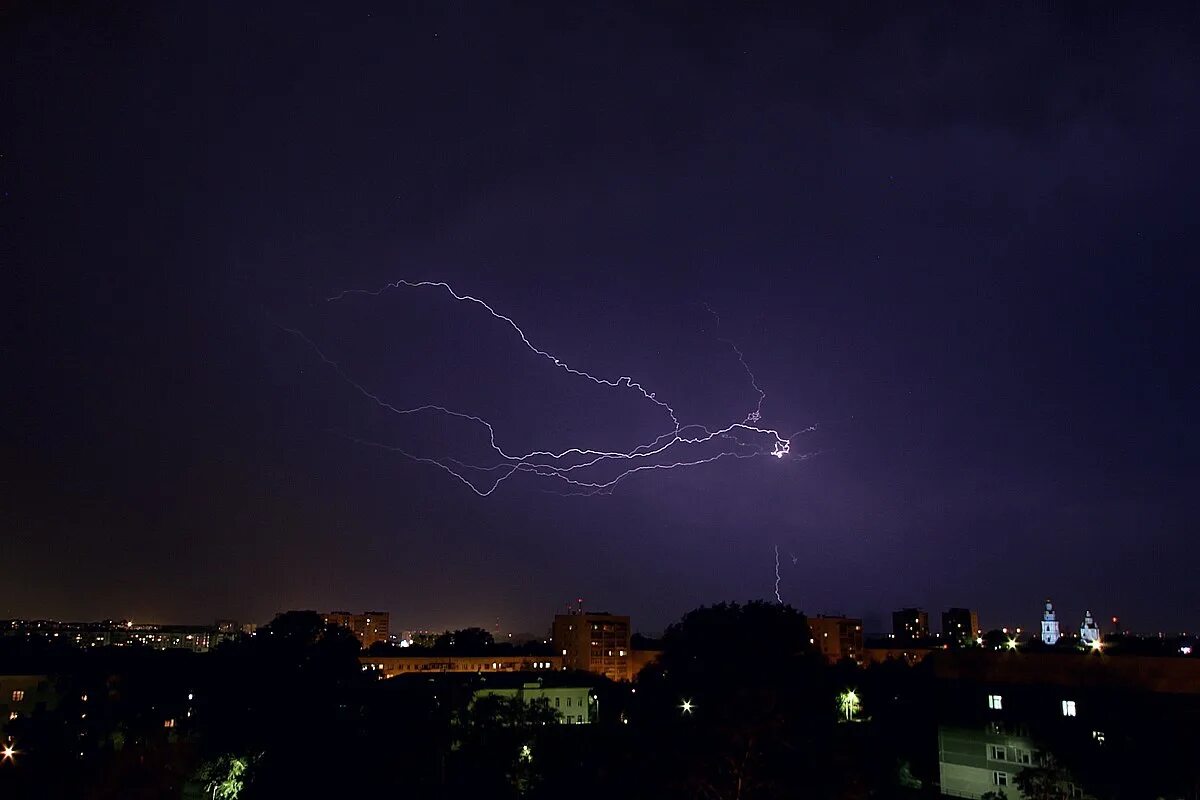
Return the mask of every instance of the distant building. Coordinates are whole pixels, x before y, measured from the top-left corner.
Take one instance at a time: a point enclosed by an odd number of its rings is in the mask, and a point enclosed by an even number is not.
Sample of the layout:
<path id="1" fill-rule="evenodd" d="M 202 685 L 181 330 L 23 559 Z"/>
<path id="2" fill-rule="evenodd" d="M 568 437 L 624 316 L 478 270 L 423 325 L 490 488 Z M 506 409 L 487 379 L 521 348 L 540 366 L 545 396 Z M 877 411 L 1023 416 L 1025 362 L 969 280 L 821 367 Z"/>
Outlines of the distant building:
<path id="1" fill-rule="evenodd" d="M 807 618 L 813 645 L 830 663 L 836 663 L 844 659 L 849 659 L 861 664 L 865 659 L 863 643 L 862 620 L 838 616 L 817 615 Z"/>
<path id="2" fill-rule="evenodd" d="M 589 724 L 596 721 L 597 700 L 591 691 L 591 687 L 574 685 L 562 686 L 547 684 L 539 680 L 531 682 L 525 681 L 518 687 L 494 686 L 476 690 L 474 694 L 474 699 L 490 696 L 495 696 L 519 699 L 526 704 L 543 699 L 557 713 L 562 724 Z"/>
<path id="3" fill-rule="evenodd" d="M 927 612 L 918 608 L 905 608 L 893 613 L 893 636 L 900 640 L 915 641 L 929 638 L 929 625 Z"/>
<path id="4" fill-rule="evenodd" d="M 630 618 L 625 616 L 579 611 L 581 612 L 555 616 L 552 635 L 554 652 L 561 657 L 563 668 L 570 670 L 581 670 L 603 675 L 613 680 L 626 681 L 633 678 Z"/>
<path id="5" fill-rule="evenodd" d="M 1041 641 L 1046 644 L 1053 645 L 1057 643 L 1060 637 L 1060 630 L 1051 599 L 1045 600 L 1045 606 L 1041 624 Z"/>
<path id="6" fill-rule="evenodd" d="M 976 611 L 964 608 L 951 608 L 941 613 L 941 631 L 943 639 L 961 644 L 970 644 L 982 633 Z"/>
<path id="7" fill-rule="evenodd" d="M 453 655 L 406 654 L 393 656 L 380 656 L 364 655 L 358 658 L 364 671 L 373 672 L 383 679 L 409 674 L 464 673 L 554 672 L 562 669 L 562 656 L 524 655 L 457 656 Z"/>
<path id="8" fill-rule="evenodd" d="M 1093 618 L 1091 610 L 1085 612 L 1085 618 L 1080 628 L 1080 642 L 1085 646 L 1090 646 L 1094 643 L 1099 642 L 1101 638 L 1101 633 L 1098 625 Z"/>
<path id="9" fill-rule="evenodd" d="M 354 614 L 344 611 L 332 611 L 322 616 L 326 624 L 333 624 L 349 629 L 360 641 L 364 648 L 368 647 L 377 642 L 389 642 L 390 613 L 385 611 L 365 611 L 360 614 Z"/>

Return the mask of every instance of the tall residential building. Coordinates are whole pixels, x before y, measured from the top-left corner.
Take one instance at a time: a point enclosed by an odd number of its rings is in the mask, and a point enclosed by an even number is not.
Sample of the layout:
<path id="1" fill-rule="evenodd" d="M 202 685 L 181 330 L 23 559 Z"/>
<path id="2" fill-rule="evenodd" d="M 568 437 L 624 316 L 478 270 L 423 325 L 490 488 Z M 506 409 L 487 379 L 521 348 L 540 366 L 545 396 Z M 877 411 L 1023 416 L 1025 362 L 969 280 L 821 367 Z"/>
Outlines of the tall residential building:
<path id="1" fill-rule="evenodd" d="M 897 639 L 914 641 L 927 638 L 929 634 L 928 613 L 918 608 L 905 608 L 893 613 L 893 635 Z"/>
<path id="2" fill-rule="evenodd" d="M 633 677 L 630 618 L 625 616 L 580 611 L 576 613 L 554 616 L 552 634 L 555 653 L 561 657 L 563 668 L 570 670 L 581 670 L 603 675 L 613 680 L 629 680 Z"/>
<path id="3" fill-rule="evenodd" d="M 334 624 L 349 629 L 360 641 L 363 647 L 367 647 L 377 642 L 387 642 L 389 638 L 390 618 L 390 613 L 385 611 L 366 611 L 360 614 L 354 614 L 344 611 L 332 611 L 322 616 L 327 624 Z"/>
<path id="4" fill-rule="evenodd" d="M 966 608 L 951 608 L 941 613 L 941 630 L 943 639 L 964 644 L 970 643 L 982 633 L 979 624 L 977 612 Z"/>
<path id="5" fill-rule="evenodd" d="M 813 645 L 826 659 L 829 663 L 836 663 L 844 659 L 850 659 L 860 664 L 864 661 L 862 620 L 838 616 L 818 615 L 807 618 Z"/>
<path id="6" fill-rule="evenodd" d="M 1041 641 L 1046 644 L 1051 645 L 1056 644 L 1060 637 L 1060 630 L 1051 599 L 1045 600 L 1045 606 L 1041 624 Z"/>

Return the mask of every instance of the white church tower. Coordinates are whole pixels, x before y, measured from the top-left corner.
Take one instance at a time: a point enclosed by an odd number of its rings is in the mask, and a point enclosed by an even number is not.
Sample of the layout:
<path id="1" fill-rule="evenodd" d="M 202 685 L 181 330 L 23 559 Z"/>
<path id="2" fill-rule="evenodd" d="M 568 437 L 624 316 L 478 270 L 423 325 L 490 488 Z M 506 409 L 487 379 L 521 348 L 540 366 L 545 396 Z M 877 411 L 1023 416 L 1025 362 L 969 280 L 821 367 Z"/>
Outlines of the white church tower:
<path id="1" fill-rule="evenodd" d="M 1100 629 L 1094 619 L 1090 610 L 1086 612 L 1084 621 L 1080 629 L 1080 640 L 1082 645 L 1087 646 L 1091 646 L 1095 643 L 1100 641 L 1101 635 Z"/>
<path id="2" fill-rule="evenodd" d="M 1060 637 L 1060 630 L 1052 602 L 1048 598 L 1045 603 L 1045 609 L 1041 623 L 1041 640 L 1044 644 L 1053 645 L 1057 643 Z"/>

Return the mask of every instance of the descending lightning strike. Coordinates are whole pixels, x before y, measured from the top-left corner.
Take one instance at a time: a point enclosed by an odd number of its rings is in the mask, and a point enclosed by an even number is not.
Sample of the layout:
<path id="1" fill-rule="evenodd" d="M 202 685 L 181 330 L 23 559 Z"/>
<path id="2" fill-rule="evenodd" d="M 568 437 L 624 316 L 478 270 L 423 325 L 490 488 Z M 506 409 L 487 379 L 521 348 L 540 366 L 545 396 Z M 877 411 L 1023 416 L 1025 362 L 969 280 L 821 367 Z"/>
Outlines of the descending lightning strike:
<path id="1" fill-rule="evenodd" d="M 512 329 L 528 349 L 569 374 L 606 387 L 632 390 L 664 411 L 671 423 L 670 430 L 627 451 L 578 446 L 552 451 L 511 452 L 500 445 L 494 425 L 478 415 L 432 403 L 409 407 L 396 406 L 351 377 L 338 362 L 327 356 L 310 338 L 296 328 L 282 328 L 308 345 L 320 360 L 365 398 L 384 410 L 402 416 L 432 414 L 458 419 L 485 430 L 489 446 L 498 461 L 491 464 L 473 464 L 449 457 L 435 458 L 415 454 L 397 446 L 348 436 L 353 442 L 394 452 L 416 462 L 428 464 L 444 470 L 480 496 L 487 497 L 512 476 L 521 473 L 560 482 L 565 495 L 608 494 L 624 479 L 645 471 L 693 467 L 727 458 L 744 459 L 768 454 L 780 460 L 791 452 L 792 439 L 806 431 L 784 438 L 777 430 L 758 426 L 765 395 L 735 343 L 722 339 L 734 349 L 759 395 L 758 405 L 744 420 L 713 429 L 698 423 L 681 424 L 673 407 L 628 375 L 615 378 L 600 377 L 568 364 L 554 354 L 535 345 L 516 322 L 481 299 L 457 292 L 445 282 L 398 280 L 376 290 L 346 290 L 327 299 L 332 303 L 354 295 L 376 296 L 398 288 L 429 288 L 442 290 L 458 302 L 475 304 Z M 668 451 L 719 441 L 732 442 L 732 447 L 710 455 L 670 459 Z M 594 477 L 580 472 L 600 467 L 610 462 L 636 462 L 606 476 Z M 741 440 L 742 435 L 768 440 L 766 446 Z M 802 460 L 811 454 L 796 454 Z"/>
<path id="2" fill-rule="evenodd" d="M 782 605 L 783 601 L 780 592 L 781 575 L 780 572 L 780 555 L 778 545 L 774 545 L 775 565 L 775 578 L 774 591 L 777 602 Z"/>

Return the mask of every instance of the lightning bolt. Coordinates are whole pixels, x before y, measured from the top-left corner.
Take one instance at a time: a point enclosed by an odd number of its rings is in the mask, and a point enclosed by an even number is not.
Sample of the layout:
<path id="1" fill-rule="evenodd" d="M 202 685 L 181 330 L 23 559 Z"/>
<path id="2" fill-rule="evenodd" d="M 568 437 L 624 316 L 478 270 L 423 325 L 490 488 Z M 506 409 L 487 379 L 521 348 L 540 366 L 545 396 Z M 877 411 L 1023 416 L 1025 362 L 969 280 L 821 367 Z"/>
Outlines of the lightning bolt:
<path id="1" fill-rule="evenodd" d="M 774 592 L 778 603 L 782 605 L 783 601 L 780 592 L 781 575 L 780 572 L 780 555 L 778 545 L 774 545 L 774 550 L 775 562 L 774 560 L 775 576 Z"/>
<path id="2" fill-rule="evenodd" d="M 306 343 L 323 363 L 330 367 L 341 379 L 378 407 L 398 416 L 443 415 L 482 429 L 497 460 L 492 464 L 474 464 L 447 457 L 431 458 L 389 444 L 348 437 L 359 444 L 384 449 L 444 471 L 484 498 L 515 474 L 526 474 L 558 482 L 563 494 L 578 495 L 608 494 L 623 480 L 642 472 L 693 467 L 727 458 L 744 459 L 767 455 L 780 459 L 791 453 L 792 439 L 813 427 L 784 438 L 778 430 L 759 426 L 764 395 L 738 347 L 728 340 L 721 339 L 734 349 L 760 397 L 757 406 L 743 421 L 712 428 L 697 423 L 681 424 L 674 408 L 631 376 L 601 377 L 572 366 L 545 349 L 535 345 L 515 321 L 478 297 L 459 293 L 446 282 L 398 280 L 375 290 L 348 289 L 326 299 L 336 303 L 352 296 L 374 297 L 400 288 L 441 290 L 456 302 L 478 306 L 514 332 L 526 348 L 568 374 L 607 388 L 631 391 L 661 409 L 670 422 L 669 430 L 626 451 L 579 446 L 556 451 L 542 450 L 515 452 L 501 446 L 494 425 L 478 415 L 432 403 L 403 408 L 386 400 L 349 375 L 340 364 L 326 355 L 310 338 L 296 328 L 281 328 Z M 717 442 L 728 443 L 719 453 L 699 457 L 676 456 L 670 451 Z M 613 463 L 618 464 L 615 474 L 596 477 L 585 472 Z M 812 454 L 795 454 L 801 460 Z"/>

